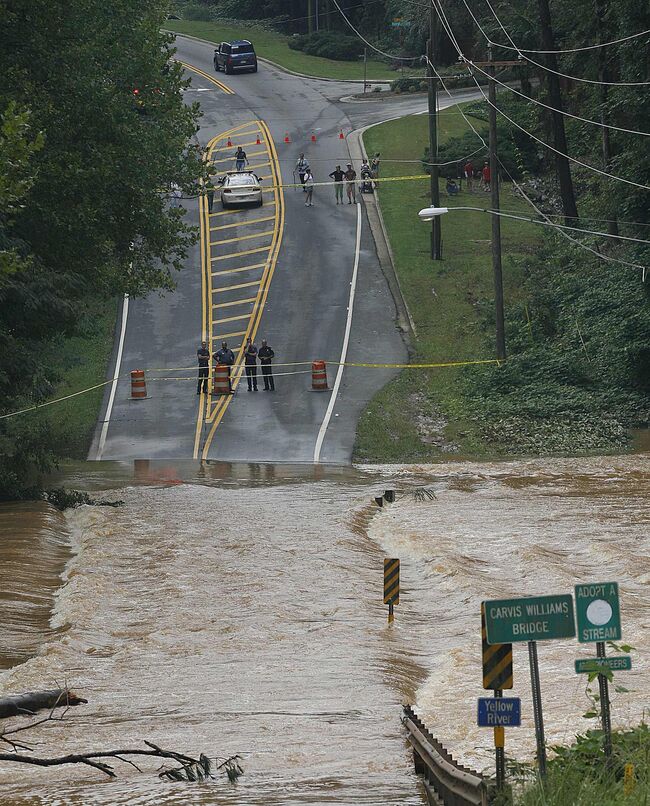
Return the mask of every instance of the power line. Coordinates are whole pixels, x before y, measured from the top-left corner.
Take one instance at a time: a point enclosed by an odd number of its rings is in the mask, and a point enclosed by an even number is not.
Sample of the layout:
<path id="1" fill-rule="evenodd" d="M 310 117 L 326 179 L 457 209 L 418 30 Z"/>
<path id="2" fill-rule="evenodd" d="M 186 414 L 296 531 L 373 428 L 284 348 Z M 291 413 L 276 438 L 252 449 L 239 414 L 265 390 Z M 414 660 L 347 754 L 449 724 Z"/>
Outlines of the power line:
<path id="1" fill-rule="evenodd" d="M 528 101 L 573 119 L 600 127 L 637 135 L 642 136 L 650 137 L 650 132 L 646 132 L 637 130 L 632 130 L 625 128 L 582 117 L 547 104 L 537 99 L 531 97 L 500 81 L 495 77 L 491 77 L 496 83 L 516 94 Z M 464 59 L 465 63 L 471 65 L 472 68 L 477 70 L 486 77 L 490 77 L 488 73 L 480 68 L 476 63 L 468 59 Z"/>
<path id="2" fill-rule="evenodd" d="M 476 17 L 468 4 L 467 0 L 462 1 L 477 26 L 489 44 L 509 50 L 515 51 L 520 58 L 530 63 L 543 70 L 571 80 L 586 83 L 603 86 L 645 86 L 650 85 L 650 81 L 636 82 L 611 82 L 589 79 L 567 74 L 549 67 L 525 55 L 526 52 L 545 53 L 555 53 L 559 51 L 526 51 L 519 48 L 501 22 L 496 12 L 488 0 L 486 2 L 497 22 L 511 43 L 511 47 L 495 43 Z"/>
<path id="3" fill-rule="evenodd" d="M 554 54 L 558 55 L 581 52 L 587 51 L 618 44 L 640 37 L 645 36 L 650 34 L 650 29 L 615 40 L 581 47 L 555 50 L 545 50 L 526 48 L 522 48 L 516 45 L 510 46 L 492 41 L 491 44 L 497 47 L 514 51 L 518 53 Z"/>
<path id="4" fill-rule="evenodd" d="M 484 100 L 504 117 L 508 121 L 537 142 L 555 153 L 568 159 L 578 165 L 608 178 L 646 190 L 650 190 L 650 187 L 609 173 L 596 167 L 583 162 L 561 151 L 538 137 L 534 134 L 523 127 L 511 118 L 496 105 L 491 102 L 485 94 L 481 86 L 468 68 L 468 72 L 478 89 Z M 440 2 L 436 6 L 439 12 L 440 18 L 447 33 L 459 56 L 464 63 L 468 64 L 468 61 L 463 54 Z M 465 4 L 467 0 L 462 0 Z"/>
<path id="5" fill-rule="evenodd" d="M 337 0 L 333 0 L 334 4 L 347 24 L 352 30 L 368 47 L 386 57 L 394 60 L 409 61 L 418 61 L 423 57 L 419 56 L 412 57 L 402 56 L 395 56 L 397 55 L 387 53 L 378 48 L 366 39 L 355 27 L 343 11 L 340 6 Z"/>

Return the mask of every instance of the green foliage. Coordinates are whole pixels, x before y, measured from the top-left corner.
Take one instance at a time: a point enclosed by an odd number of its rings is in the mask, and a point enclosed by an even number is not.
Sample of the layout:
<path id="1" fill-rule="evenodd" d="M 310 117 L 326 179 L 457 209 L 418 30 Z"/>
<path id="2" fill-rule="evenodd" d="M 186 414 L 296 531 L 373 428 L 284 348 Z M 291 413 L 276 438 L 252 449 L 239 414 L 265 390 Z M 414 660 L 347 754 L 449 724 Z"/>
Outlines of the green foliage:
<path id="1" fill-rule="evenodd" d="M 575 743 L 569 746 L 555 746 L 550 749 L 556 755 L 548 761 L 546 779 L 543 783 L 537 780 L 525 789 L 522 796 L 514 799 L 518 806 L 577 806 L 618 806 L 622 804 L 646 804 L 650 795 L 650 783 L 648 761 L 650 754 L 650 733 L 647 724 L 643 723 L 633 730 L 614 732 L 612 736 L 613 754 L 611 762 L 607 764 L 603 749 L 603 736 L 601 731 L 593 730 L 577 736 Z M 635 778 L 633 788 L 629 795 L 624 794 L 623 770 L 626 764 L 634 764 Z M 530 780 L 530 771 L 520 769 L 515 777 L 521 780 Z"/>
<path id="2" fill-rule="evenodd" d="M 288 44 L 291 49 L 300 50 L 310 55 L 342 61 L 354 59 L 363 53 L 363 43 L 356 37 L 342 35 L 337 32 L 319 31 L 311 34 L 294 36 L 289 40 Z"/>
<path id="3" fill-rule="evenodd" d="M 182 221 L 181 210 L 169 209 L 166 190 L 176 181 L 187 195 L 196 193 L 206 171 L 200 150 L 192 144 L 199 117 L 198 106 L 185 106 L 181 91 L 186 84 L 180 65 L 172 60 L 171 37 L 158 31 L 166 10 L 160 0 L 145 0 L 136 7 L 128 0 L 103 3 L 97 0 L 31 0 L 28 14 L 6 1 L 0 40 L 0 254 L 5 255 L 0 290 L 0 414 L 48 400 L 61 373 L 57 354 L 52 355 L 50 345 L 79 331 L 88 297 L 106 301 L 118 294 L 142 295 L 155 288 L 170 289 L 197 234 Z M 34 485 L 34 472 L 51 467 L 53 460 L 48 427 L 41 422 L 16 424 L 4 419 L 0 423 L 0 486 L 3 495 L 16 495 Z"/>
<path id="4" fill-rule="evenodd" d="M 211 9 L 204 5 L 187 4 L 183 9 L 183 18 L 187 20 L 196 21 L 209 21 L 214 17 Z"/>

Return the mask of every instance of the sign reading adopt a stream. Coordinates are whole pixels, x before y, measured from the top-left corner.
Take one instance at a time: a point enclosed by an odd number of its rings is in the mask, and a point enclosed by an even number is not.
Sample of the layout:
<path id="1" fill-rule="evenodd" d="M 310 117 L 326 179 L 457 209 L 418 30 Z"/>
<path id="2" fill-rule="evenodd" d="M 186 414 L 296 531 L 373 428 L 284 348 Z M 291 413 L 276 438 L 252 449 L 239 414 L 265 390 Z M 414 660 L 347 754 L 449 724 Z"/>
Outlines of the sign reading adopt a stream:
<path id="1" fill-rule="evenodd" d="M 486 630 L 488 644 L 538 641 L 574 637 L 575 633 L 573 598 L 569 595 L 561 595 L 498 600 L 489 600 L 484 602 Z"/>
<path id="2" fill-rule="evenodd" d="M 619 640 L 621 636 L 621 624 L 619 602 L 618 585 L 616 582 L 592 583 L 575 586 L 576 613 L 578 626 L 578 640 L 583 643 Z"/>

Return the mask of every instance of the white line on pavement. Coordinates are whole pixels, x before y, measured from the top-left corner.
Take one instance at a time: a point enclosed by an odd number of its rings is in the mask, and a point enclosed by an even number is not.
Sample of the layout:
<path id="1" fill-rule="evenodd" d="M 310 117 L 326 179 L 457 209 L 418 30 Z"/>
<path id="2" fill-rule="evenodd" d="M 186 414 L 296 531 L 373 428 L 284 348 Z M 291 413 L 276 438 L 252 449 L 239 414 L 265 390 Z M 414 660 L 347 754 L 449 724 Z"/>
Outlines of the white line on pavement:
<path id="1" fill-rule="evenodd" d="M 320 462 L 321 449 L 337 398 L 346 359 L 352 321 L 354 301 L 356 289 L 360 251 L 361 229 L 362 218 L 360 202 L 357 202 L 357 225 L 355 251 L 346 325 L 339 364 L 334 384 L 328 406 L 316 440 L 313 462 Z"/>
<path id="2" fill-rule="evenodd" d="M 114 374 L 105 416 L 100 436 L 96 459 L 97 461 L 101 460 L 105 445 L 111 415 L 115 397 L 118 380 L 120 372 L 127 320 L 129 303 L 129 298 L 126 294 L 123 301 L 121 330 L 115 367 Z"/>

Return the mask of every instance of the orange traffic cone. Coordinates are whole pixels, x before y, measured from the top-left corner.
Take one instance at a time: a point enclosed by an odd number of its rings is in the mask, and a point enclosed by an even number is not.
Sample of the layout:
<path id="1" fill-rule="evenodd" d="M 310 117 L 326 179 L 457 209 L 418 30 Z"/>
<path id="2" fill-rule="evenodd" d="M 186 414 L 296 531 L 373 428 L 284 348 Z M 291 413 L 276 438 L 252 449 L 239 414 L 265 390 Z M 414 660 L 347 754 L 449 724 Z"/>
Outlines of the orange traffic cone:
<path id="1" fill-rule="evenodd" d="M 291 141 L 290 137 L 288 132 L 285 133 L 284 142 L 285 144 L 289 144 Z"/>
<path id="2" fill-rule="evenodd" d="M 231 137 L 229 136 L 228 136 L 227 143 L 227 147 L 232 147 L 233 143 L 232 145 Z"/>
<path id="3" fill-rule="evenodd" d="M 261 144 L 261 142 L 260 135 L 258 134 L 256 139 L 256 143 L 257 145 Z"/>
<path id="4" fill-rule="evenodd" d="M 342 130 L 340 130 L 339 138 L 340 140 L 344 140 L 345 138 Z"/>
<path id="5" fill-rule="evenodd" d="M 311 141 L 312 143 L 316 143 L 317 139 L 314 131 L 312 131 L 311 137 Z"/>

